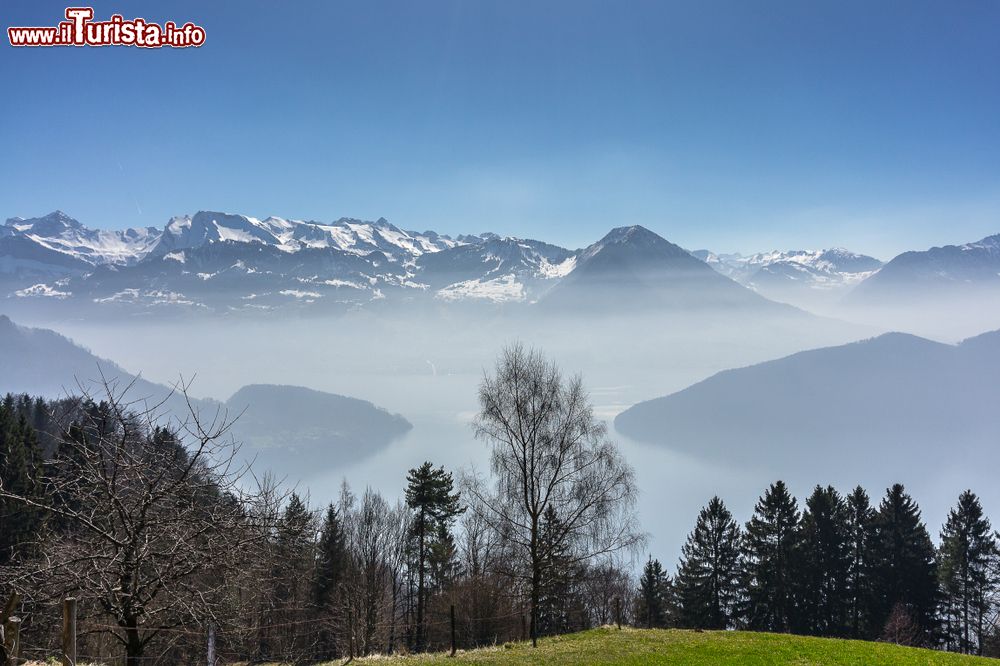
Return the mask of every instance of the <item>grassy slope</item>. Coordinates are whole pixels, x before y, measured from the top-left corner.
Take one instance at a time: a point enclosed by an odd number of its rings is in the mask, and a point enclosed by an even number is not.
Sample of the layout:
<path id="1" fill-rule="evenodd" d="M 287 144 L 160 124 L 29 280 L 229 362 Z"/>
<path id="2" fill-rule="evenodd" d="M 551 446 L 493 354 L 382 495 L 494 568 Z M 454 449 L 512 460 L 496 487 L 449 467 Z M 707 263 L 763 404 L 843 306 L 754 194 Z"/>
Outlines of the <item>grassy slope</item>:
<path id="1" fill-rule="evenodd" d="M 871 642 L 828 639 L 750 632 L 698 632 L 678 630 L 651 630 L 602 628 L 569 635 L 542 639 L 536 651 L 522 642 L 501 647 L 461 652 L 455 660 L 441 654 L 391 658 L 376 657 L 360 661 L 384 664 L 588 664 L 737 664 L 741 665 L 766 664 L 824 665 L 837 664 L 865 665 L 870 664 L 908 665 L 953 664 L 999 664 L 993 660 Z"/>

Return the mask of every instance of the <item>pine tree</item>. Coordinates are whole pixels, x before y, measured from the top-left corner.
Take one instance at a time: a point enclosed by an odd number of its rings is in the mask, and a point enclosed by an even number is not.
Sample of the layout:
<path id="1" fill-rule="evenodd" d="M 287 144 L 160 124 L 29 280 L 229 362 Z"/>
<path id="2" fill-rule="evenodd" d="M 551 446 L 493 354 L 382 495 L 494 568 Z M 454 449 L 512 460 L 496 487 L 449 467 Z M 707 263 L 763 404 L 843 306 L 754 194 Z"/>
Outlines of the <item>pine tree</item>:
<path id="1" fill-rule="evenodd" d="M 680 607 L 679 615 L 680 625 L 687 627 L 713 629 L 725 629 L 733 624 L 735 611 L 740 594 L 739 577 L 740 544 L 741 536 L 740 528 L 720 498 L 716 496 L 700 512 L 694 529 L 688 537 L 683 549 L 675 584 Z"/>
<path id="2" fill-rule="evenodd" d="M 846 598 L 848 617 L 848 635 L 853 638 L 874 639 L 881 627 L 872 621 L 872 611 L 873 597 L 871 581 L 872 571 L 872 548 L 874 511 L 871 506 L 869 496 L 859 484 L 846 499 L 847 537 L 847 550 L 848 562 Z"/>
<path id="3" fill-rule="evenodd" d="M 645 566 L 639 581 L 639 592 L 636 613 L 636 622 L 648 628 L 669 626 L 672 589 L 672 582 L 659 561 L 650 557 Z"/>
<path id="4" fill-rule="evenodd" d="M 771 485 L 757 503 L 754 514 L 746 526 L 743 556 L 744 583 L 746 594 L 745 617 L 749 627 L 756 630 L 784 632 L 790 631 L 794 608 L 793 579 L 796 568 L 799 514 L 796 501 L 781 480 Z"/>
<path id="5" fill-rule="evenodd" d="M 539 588 L 538 623 L 539 635 L 549 635 L 568 632 L 581 627 L 579 621 L 583 613 L 583 603 L 576 586 L 580 577 L 580 569 L 562 536 L 566 528 L 554 508 L 550 506 L 543 515 L 539 531 L 539 549 L 542 554 L 542 574 Z M 573 620 L 575 615 L 578 621 L 575 626 Z"/>
<path id="6" fill-rule="evenodd" d="M 795 624 L 798 631 L 819 636 L 838 636 L 844 634 L 847 624 L 848 578 L 850 563 L 848 510 L 839 493 L 832 487 L 823 488 L 817 485 L 805 504 L 799 528 L 799 542 L 798 571 L 795 580 L 799 608 Z"/>
<path id="7" fill-rule="evenodd" d="M 0 406 L 0 486 L 4 491 L 26 497 L 37 497 L 41 491 L 38 482 L 41 460 L 36 434 L 23 413 L 17 413 L 13 396 L 8 395 Z M 15 557 L 28 555 L 31 549 L 30 543 L 38 533 L 44 520 L 43 512 L 31 506 L 0 499 L 0 565 L 10 563 Z"/>
<path id="8" fill-rule="evenodd" d="M 328 611 L 333 607 L 337 590 L 342 580 L 347 557 L 344 528 L 338 511 L 331 502 L 327 508 L 321 528 L 317 549 L 317 563 L 313 586 L 313 602 L 317 608 Z"/>
<path id="9" fill-rule="evenodd" d="M 957 506 L 951 511 L 941 532 L 940 561 L 939 573 L 944 599 L 947 641 L 950 648 L 968 654 L 980 652 L 983 640 L 984 619 L 988 617 L 993 607 L 993 594 L 998 587 L 994 569 L 998 551 L 989 520 L 984 516 L 982 507 L 977 496 L 967 489 L 959 498 Z"/>
<path id="10" fill-rule="evenodd" d="M 425 462 L 420 467 L 410 470 L 407 476 L 406 502 L 413 514 L 410 536 L 417 574 L 417 599 L 415 649 L 419 651 L 425 650 L 426 640 L 425 618 L 428 592 L 428 572 L 431 557 L 434 553 L 434 544 L 440 542 L 442 532 L 447 533 L 456 516 L 465 511 L 460 505 L 460 494 L 453 491 L 453 477 L 441 467 L 435 469 L 430 462 Z"/>
<path id="11" fill-rule="evenodd" d="M 329 617 L 336 611 L 339 598 L 340 588 L 344 581 L 348 562 L 348 554 L 346 550 L 346 537 L 340 514 L 331 502 L 327 508 L 321 528 L 317 549 L 317 559 L 312 588 L 313 603 L 322 616 Z M 322 659 L 331 659 L 338 656 L 336 640 L 334 634 L 324 622 L 319 631 L 319 650 L 317 656 Z"/>
<path id="12" fill-rule="evenodd" d="M 900 484 L 894 484 L 887 492 L 874 518 L 873 557 L 873 617 L 880 627 L 885 625 L 897 603 L 905 610 L 919 630 L 921 643 L 934 644 L 937 639 L 936 613 L 939 595 L 935 551 L 917 505 Z"/>
<path id="13" fill-rule="evenodd" d="M 270 636 L 281 656 L 291 661 L 299 660 L 306 652 L 306 637 L 294 631 L 295 623 L 303 621 L 309 594 L 308 583 L 313 577 L 312 567 L 314 560 L 314 542 L 315 538 L 313 516 L 300 496 L 293 491 L 277 524 L 275 539 L 275 556 L 273 572 L 273 602 L 280 627 Z"/>

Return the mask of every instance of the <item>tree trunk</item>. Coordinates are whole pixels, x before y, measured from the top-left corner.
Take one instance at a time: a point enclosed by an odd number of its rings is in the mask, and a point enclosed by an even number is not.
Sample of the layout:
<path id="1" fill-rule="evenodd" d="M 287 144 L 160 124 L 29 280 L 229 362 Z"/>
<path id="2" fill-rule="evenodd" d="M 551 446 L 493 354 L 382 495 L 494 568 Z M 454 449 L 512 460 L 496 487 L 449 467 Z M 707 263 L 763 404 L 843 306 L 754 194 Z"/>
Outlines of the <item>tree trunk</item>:
<path id="1" fill-rule="evenodd" d="M 392 598 L 391 615 L 389 619 L 389 632 L 387 650 L 387 654 L 392 655 L 394 651 L 394 646 L 396 639 L 395 635 L 396 631 L 397 599 L 398 595 L 395 575 L 392 584 Z"/>
<path id="2" fill-rule="evenodd" d="M 125 628 L 126 638 L 126 666 L 142 666 L 143 658 L 143 646 L 137 626 L 137 622 L 133 619 L 128 621 Z"/>
<path id="3" fill-rule="evenodd" d="M 531 532 L 531 563 L 532 569 L 530 609 L 530 635 L 533 648 L 537 647 L 538 629 L 538 609 L 540 593 L 541 575 L 541 563 L 538 551 L 538 523 L 537 518 L 532 517 Z"/>
<path id="4" fill-rule="evenodd" d="M 418 576 L 417 607 L 416 652 L 423 652 L 425 648 L 425 629 L 424 625 L 425 595 L 424 587 L 425 583 L 425 516 L 422 508 L 419 519 L 418 548 Z"/>

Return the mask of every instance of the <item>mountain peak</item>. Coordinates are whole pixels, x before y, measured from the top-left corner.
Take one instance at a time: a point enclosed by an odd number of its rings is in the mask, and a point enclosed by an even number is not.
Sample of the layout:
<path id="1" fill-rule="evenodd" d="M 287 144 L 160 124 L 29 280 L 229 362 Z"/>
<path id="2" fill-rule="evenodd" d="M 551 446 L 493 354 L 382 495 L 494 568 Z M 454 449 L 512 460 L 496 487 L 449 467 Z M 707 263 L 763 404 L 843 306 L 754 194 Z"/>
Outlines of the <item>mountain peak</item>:
<path id="1" fill-rule="evenodd" d="M 610 252 L 652 257 L 659 259 L 668 258 L 691 257 L 686 251 L 646 228 L 639 225 L 615 227 L 600 240 L 584 250 L 582 259 L 586 259 Z"/>
<path id="2" fill-rule="evenodd" d="M 622 243 L 631 242 L 662 241 L 666 240 L 660 236 L 640 225 L 632 225 L 613 228 L 600 242 L 611 242 Z"/>
<path id="3" fill-rule="evenodd" d="M 57 236 L 69 230 L 79 231 L 85 229 L 81 223 L 60 210 L 56 210 L 41 217 L 25 219 L 20 217 L 7 219 L 7 225 L 30 230 L 30 233 L 45 237 Z"/>

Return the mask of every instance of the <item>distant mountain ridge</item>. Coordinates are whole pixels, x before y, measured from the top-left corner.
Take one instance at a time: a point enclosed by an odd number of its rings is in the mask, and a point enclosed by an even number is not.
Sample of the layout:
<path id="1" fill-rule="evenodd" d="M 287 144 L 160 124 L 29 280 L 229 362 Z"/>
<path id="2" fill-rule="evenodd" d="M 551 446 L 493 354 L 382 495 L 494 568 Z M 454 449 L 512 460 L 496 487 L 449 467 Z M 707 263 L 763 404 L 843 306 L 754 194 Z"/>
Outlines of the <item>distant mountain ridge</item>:
<path id="1" fill-rule="evenodd" d="M 970 292 L 974 300 L 984 293 L 1000 296 L 1000 234 L 973 243 L 902 254 L 883 266 L 881 260 L 841 248 L 765 252 L 747 256 L 685 250 L 639 225 L 617 227 L 589 247 L 573 250 L 538 241 L 488 233 L 456 236 L 403 230 L 382 218 L 369 222 L 345 217 L 329 223 L 273 217 L 262 218 L 208 211 L 172 218 L 162 230 L 152 227 L 114 231 L 91 230 L 59 210 L 37 219 L 10 218 L 0 229 L 0 291 L 14 307 L 43 308 L 52 301 L 63 301 L 59 308 L 84 314 L 93 310 L 128 313 L 149 313 L 178 311 L 237 313 L 300 311 L 322 312 L 384 307 L 399 302 L 447 305 L 479 303 L 512 307 L 522 304 L 557 310 L 569 307 L 654 308 L 771 307 L 763 299 L 809 309 L 826 304 L 903 305 Z M 709 267 L 722 279 L 714 279 L 704 268 Z"/>
<path id="2" fill-rule="evenodd" d="M 224 402 L 208 399 L 192 399 L 193 406 L 205 415 L 213 416 L 221 409 L 228 410 L 230 418 L 238 417 L 230 433 L 245 444 L 245 455 L 258 461 L 257 470 L 300 479 L 312 473 L 316 466 L 348 465 L 385 448 L 412 428 L 408 420 L 363 400 L 294 386 L 250 385 L 240 389 Z M 0 317 L 0 395 L 10 392 L 56 398 L 88 391 L 96 401 L 106 397 L 101 381 L 107 381 L 119 393 L 131 385 L 126 398 L 145 402 L 151 407 L 163 403 L 156 413 L 183 419 L 189 414 L 185 398 L 168 387 L 130 374 L 112 361 L 98 357 L 52 330 L 18 326 L 5 315 Z"/>
<path id="3" fill-rule="evenodd" d="M 746 256 L 739 254 L 717 254 L 707 250 L 696 250 L 691 253 L 719 272 L 769 298 L 805 307 L 819 299 L 835 300 L 840 298 L 852 288 L 881 269 L 883 261 L 839 247 L 822 250 L 796 250 L 764 252 Z"/>
<path id="4" fill-rule="evenodd" d="M 87 265 L 118 264 L 128 265 L 141 259 L 159 240 L 162 231 L 152 227 L 117 230 L 103 230 L 89 229 L 76 220 L 58 210 L 42 217 L 26 219 L 17 217 L 8 219 L 0 229 L 0 238 L 18 237 L 48 250 L 66 255 Z"/>
<path id="5" fill-rule="evenodd" d="M 36 221 L 9 221 L 6 232 L 12 243 L 0 251 L 0 283 L 17 302 L 66 301 L 67 306 L 140 311 L 160 308 L 231 312 L 343 309 L 378 306 L 381 302 L 428 300 L 437 303 L 540 304 L 556 308 L 575 302 L 604 302 L 618 306 L 637 299 L 658 307 L 687 306 L 712 307 L 737 303 L 763 305 L 766 301 L 713 272 L 682 249 L 641 226 L 619 227 L 586 249 L 572 250 L 535 240 L 503 237 L 490 233 L 453 238 L 430 231 L 421 233 L 403 230 L 382 219 L 372 222 L 343 218 L 330 224 L 202 211 L 190 216 L 173 217 L 162 231 L 93 232 L 59 211 Z M 26 266 L 30 256 L 13 239 L 48 253 L 31 265 L 31 271 L 3 267 Z M 580 292 L 591 289 L 591 299 Z"/>
<path id="6" fill-rule="evenodd" d="M 980 289 L 1000 297 L 1000 233 L 971 243 L 933 247 L 925 251 L 906 252 L 889 261 L 879 272 L 863 282 L 849 295 L 851 304 L 863 305 L 900 304 L 917 303 L 963 295 L 974 289 Z"/>
<path id="7" fill-rule="evenodd" d="M 806 351 L 752 366 L 724 371 L 674 394 L 642 402 L 617 415 L 615 429 L 629 437 L 666 446 L 690 454 L 712 458 L 723 457 L 736 464 L 758 463 L 764 465 L 813 460 L 825 469 L 843 469 L 859 462 L 890 457 L 924 456 L 946 446 L 954 455 L 996 449 L 1000 418 L 1000 331 L 993 331 L 951 346 L 907 334 L 891 333 L 860 342 Z"/>

